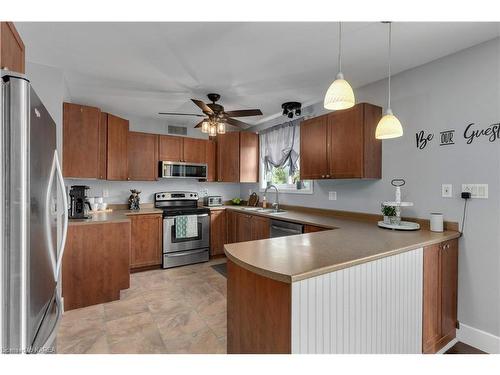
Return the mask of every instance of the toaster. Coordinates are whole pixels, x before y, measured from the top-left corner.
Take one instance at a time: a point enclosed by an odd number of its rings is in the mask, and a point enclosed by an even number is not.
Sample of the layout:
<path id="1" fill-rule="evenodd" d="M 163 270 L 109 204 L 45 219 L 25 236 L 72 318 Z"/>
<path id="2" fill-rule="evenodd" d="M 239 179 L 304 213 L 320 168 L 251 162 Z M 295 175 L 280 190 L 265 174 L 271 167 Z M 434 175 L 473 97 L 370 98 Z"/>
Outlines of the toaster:
<path id="1" fill-rule="evenodd" d="M 221 206 L 223 205 L 222 196 L 207 196 L 203 198 L 204 206 L 210 207 L 217 206 Z"/>

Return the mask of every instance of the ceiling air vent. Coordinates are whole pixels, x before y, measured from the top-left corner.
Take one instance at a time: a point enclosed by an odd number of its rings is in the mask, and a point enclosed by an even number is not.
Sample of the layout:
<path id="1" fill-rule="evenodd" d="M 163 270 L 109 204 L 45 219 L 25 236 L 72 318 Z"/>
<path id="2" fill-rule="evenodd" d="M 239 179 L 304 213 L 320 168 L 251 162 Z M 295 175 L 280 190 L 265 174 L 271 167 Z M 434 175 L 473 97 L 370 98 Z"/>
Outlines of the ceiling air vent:
<path id="1" fill-rule="evenodd" d="M 168 125 L 168 134 L 179 135 L 187 135 L 187 127 L 177 126 Z"/>

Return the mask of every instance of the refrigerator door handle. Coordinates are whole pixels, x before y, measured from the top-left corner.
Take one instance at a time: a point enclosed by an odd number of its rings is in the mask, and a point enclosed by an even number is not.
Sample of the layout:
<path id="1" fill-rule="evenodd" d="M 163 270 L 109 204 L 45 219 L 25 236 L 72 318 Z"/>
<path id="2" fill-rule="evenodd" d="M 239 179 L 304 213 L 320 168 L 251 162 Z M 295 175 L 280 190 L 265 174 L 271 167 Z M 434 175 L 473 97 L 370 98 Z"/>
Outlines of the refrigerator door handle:
<path id="1" fill-rule="evenodd" d="M 66 194 L 66 190 L 57 152 L 56 149 L 54 153 L 54 158 L 56 166 L 57 178 L 62 192 L 63 208 L 63 221 L 62 236 L 60 246 L 57 251 L 56 276 L 55 280 L 57 283 L 61 271 L 63 255 L 64 253 L 67 236 L 68 226 L 68 219 L 69 211 L 68 202 Z"/>
<path id="2" fill-rule="evenodd" d="M 45 209 L 45 236 L 50 257 L 52 265 L 52 268 L 55 280 L 57 283 L 57 272 L 56 274 L 57 266 L 57 262 L 56 258 L 57 254 L 54 256 L 54 249 L 53 242 L 52 233 L 50 225 L 51 217 L 50 219 L 51 207 L 51 201 L 50 203 L 52 186 L 56 172 L 57 154 L 54 154 L 50 173 L 48 183 L 46 194 Z"/>
<path id="3" fill-rule="evenodd" d="M 60 298 L 57 292 L 55 294 L 55 305 L 57 311 L 56 316 L 57 316 L 54 325 L 51 329 L 49 335 L 48 333 L 47 338 L 45 341 L 39 348 L 34 348 L 38 350 L 36 350 L 37 352 L 40 348 L 42 350 L 46 350 L 51 346 L 55 339 L 58 332 L 59 325 L 61 321 L 62 317 L 62 303 Z"/>

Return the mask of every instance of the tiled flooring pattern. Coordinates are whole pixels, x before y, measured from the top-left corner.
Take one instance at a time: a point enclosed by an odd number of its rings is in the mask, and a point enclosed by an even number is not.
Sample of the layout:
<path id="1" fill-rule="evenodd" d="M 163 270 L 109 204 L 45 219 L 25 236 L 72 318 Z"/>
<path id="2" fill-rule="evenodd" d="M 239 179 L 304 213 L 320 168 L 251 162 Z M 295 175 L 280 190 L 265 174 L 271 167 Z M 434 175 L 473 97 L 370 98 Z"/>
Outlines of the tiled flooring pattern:
<path id="1" fill-rule="evenodd" d="M 57 339 L 57 353 L 226 353 L 226 279 L 209 266 L 226 261 L 222 259 L 200 264 L 165 270 L 155 270 L 132 274 L 130 288 L 122 292 L 121 300 L 66 312 L 63 317 Z"/>

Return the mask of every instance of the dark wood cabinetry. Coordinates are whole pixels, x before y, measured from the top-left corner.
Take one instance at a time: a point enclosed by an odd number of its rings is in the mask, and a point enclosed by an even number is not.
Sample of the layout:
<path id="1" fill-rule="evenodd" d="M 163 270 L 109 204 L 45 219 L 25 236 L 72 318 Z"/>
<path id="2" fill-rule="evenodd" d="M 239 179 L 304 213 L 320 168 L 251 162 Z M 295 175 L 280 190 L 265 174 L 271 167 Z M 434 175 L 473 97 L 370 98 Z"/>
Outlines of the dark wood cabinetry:
<path id="1" fill-rule="evenodd" d="M 63 103 L 63 173 L 64 177 L 87 178 L 100 178 L 100 151 L 101 153 L 100 120 L 101 114 L 98 108 L 69 103 Z"/>
<path id="2" fill-rule="evenodd" d="M 210 255 L 213 256 L 224 255 L 224 245 L 227 241 L 226 222 L 226 214 L 225 210 L 212 210 L 210 214 Z"/>
<path id="3" fill-rule="evenodd" d="M 25 74 L 25 46 L 13 23 L 11 22 L 0 22 L 0 68 Z"/>
<path id="4" fill-rule="evenodd" d="M 128 132 L 128 175 L 130 180 L 145 181 L 153 181 L 157 179 L 158 175 L 158 169 L 157 165 L 158 159 L 158 136 L 154 134 L 143 133 L 139 132 Z"/>
<path id="5" fill-rule="evenodd" d="M 224 134 L 217 135 L 217 182 L 239 182 L 240 164 L 240 148 L 239 143 L 240 141 L 239 132 L 231 132 Z"/>
<path id="6" fill-rule="evenodd" d="M 227 213 L 227 243 L 232 243 L 265 239 L 270 237 L 270 219 L 265 217 L 228 210 Z"/>
<path id="7" fill-rule="evenodd" d="M 64 310 L 69 310 L 120 299 L 120 291 L 129 287 L 130 232 L 130 223 L 124 222 L 122 223 L 114 223 L 71 225 L 68 228 L 67 240 L 63 259 L 62 276 L 62 294 L 64 298 Z"/>
<path id="8" fill-rule="evenodd" d="M 458 248 L 458 240 L 450 240 L 443 243 L 425 247 L 424 252 L 423 278 L 424 282 L 423 287 L 423 326 L 422 349 L 423 353 L 434 353 L 438 351 L 455 337 L 457 321 L 457 302 Z"/>
<path id="9" fill-rule="evenodd" d="M 128 143 L 129 121 L 108 113 L 107 116 L 107 180 L 128 180 Z"/>
<path id="10" fill-rule="evenodd" d="M 181 137 L 170 136 L 164 135 L 159 135 L 159 146 L 158 161 L 182 161 L 183 157 L 183 138 Z"/>
<path id="11" fill-rule="evenodd" d="M 259 139 L 258 134 L 249 132 L 240 132 L 240 163 L 239 182 L 247 183 L 258 182 L 259 180 Z"/>
<path id="12" fill-rule="evenodd" d="M 130 215 L 131 225 L 131 245 L 130 268 L 132 269 L 163 264 L 162 263 L 162 214 L 142 214 L 138 215 Z"/>
<path id="13" fill-rule="evenodd" d="M 99 134 L 98 165 L 98 179 L 107 179 L 107 114 L 103 112 L 100 113 L 99 130 Z"/>
<path id="14" fill-rule="evenodd" d="M 206 150 L 207 140 L 195 138 L 183 138 L 183 154 L 182 161 L 192 163 L 206 163 Z"/>
<path id="15" fill-rule="evenodd" d="M 212 182 L 216 181 L 217 176 L 216 171 L 217 171 L 216 164 L 216 142 L 212 140 L 208 140 L 206 144 L 206 161 L 208 170 L 207 171 L 207 180 L 208 182 Z"/>
<path id="16" fill-rule="evenodd" d="M 304 226 L 304 233 L 313 233 L 328 230 L 327 228 L 320 227 L 312 225 L 306 224 Z"/>
<path id="17" fill-rule="evenodd" d="M 250 221 L 250 229 L 251 231 L 250 240 L 257 240 L 266 239 L 270 237 L 270 219 L 264 217 L 252 215 Z"/>
<path id="18" fill-rule="evenodd" d="M 382 108 L 366 103 L 360 103 L 352 108 L 331 113 L 304 121 L 301 125 L 301 178 L 306 179 L 381 178 L 381 160 L 382 144 L 380 140 L 375 139 L 375 132 L 376 126 L 382 115 Z"/>

